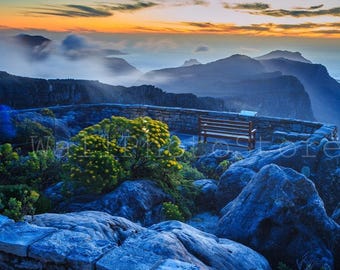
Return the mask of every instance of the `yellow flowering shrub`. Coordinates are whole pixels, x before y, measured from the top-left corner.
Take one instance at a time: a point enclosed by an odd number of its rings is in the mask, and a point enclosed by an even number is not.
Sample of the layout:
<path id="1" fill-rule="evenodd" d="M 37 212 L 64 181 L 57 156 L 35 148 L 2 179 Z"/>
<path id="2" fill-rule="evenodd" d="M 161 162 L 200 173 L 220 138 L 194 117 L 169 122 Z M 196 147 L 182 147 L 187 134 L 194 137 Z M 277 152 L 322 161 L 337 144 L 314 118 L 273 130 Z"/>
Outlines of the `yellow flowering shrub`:
<path id="1" fill-rule="evenodd" d="M 142 117 L 131 120 L 123 117 L 115 117 L 113 116 L 83 130 L 73 138 L 75 145 L 71 147 L 69 154 L 70 175 L 71 179 L 82 184 L 91 191 L 97 193 L 112 189 L 117 185 L 120 180 L 145 177 L 153 179 L 166 180 L 166 175 L 180 170 L 181 166 L 176 159 L 183 154 L 184 150 L 180 148 L 180 140 L 175 136 L 171 136 L 167 125 L 160 121 L 154 120 L 148 117 Z"/>

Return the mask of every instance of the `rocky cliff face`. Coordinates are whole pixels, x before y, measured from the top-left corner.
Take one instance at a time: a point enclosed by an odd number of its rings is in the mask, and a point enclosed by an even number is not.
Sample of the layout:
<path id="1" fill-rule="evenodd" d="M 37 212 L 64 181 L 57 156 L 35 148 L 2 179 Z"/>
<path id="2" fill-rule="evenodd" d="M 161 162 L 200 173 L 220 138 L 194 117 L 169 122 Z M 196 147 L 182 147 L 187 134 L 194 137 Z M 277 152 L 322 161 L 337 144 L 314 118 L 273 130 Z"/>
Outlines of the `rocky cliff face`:
<path id="1" fill-rule="evenodd" d="M 340 124 L 339 118 L 340 114 L 339 106 L 340 102 L 340 84 L 328 74 L 327 68 L 322 65 L 318 64 L 305 63 L 281 58 L 279 59 L 262 60 L 261 62 L 269 72 L 279 71 L 286 75 L 295 76 L 303 85 L 311 100 L 311 105 L 316 118 L 319 121 L 335 123 L 339 126 Z"/>
<path id="2" fill-rule="evenodd" d="M 144 104 L 166 106 L 171 106 L 192 108 L 220 110 L 224 110 L 224 104 L 221 99 L 211 98 L 199 98 L 192 94 L 175 94 L 167 93 L 158 88 L 146 85 L 132 87 L 114 86 L 103 84 L 97 81 L 77 80 L 54 80 L 36 79 L 14 76 L 4 72 L 0 72 L 0 104 L 4 104 L 16 109 L 42 107 L 58 105 L 83 104 L 86 103 L 112 103 L 135 104 Z"/>

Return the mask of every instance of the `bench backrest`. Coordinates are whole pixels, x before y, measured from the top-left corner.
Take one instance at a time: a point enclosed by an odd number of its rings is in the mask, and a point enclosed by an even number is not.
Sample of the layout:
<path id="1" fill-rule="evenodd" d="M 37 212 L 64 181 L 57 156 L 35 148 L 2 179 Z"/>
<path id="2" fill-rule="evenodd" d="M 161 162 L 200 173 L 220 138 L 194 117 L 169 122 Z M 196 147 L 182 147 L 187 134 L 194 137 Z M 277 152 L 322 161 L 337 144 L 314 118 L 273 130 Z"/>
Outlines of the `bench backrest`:
<path id="1" fill-rule="evenodd" d="M 199 117 L 199 132 L 216 132 L 221 133 L 221 132 L 237 136 L 240 135 L 245 135 L 250 136 L 253 129 L 253 125 L 251 121 L 230 120 L 220 119 L 216 119 L 203 117 Z"/>

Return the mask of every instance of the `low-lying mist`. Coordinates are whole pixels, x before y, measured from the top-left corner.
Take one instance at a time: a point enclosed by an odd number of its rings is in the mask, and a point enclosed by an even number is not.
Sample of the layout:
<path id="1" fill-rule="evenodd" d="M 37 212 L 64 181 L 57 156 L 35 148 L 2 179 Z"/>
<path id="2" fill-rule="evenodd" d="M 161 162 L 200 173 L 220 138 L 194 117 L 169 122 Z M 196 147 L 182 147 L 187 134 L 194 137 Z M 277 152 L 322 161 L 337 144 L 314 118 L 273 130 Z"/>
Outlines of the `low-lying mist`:
<path id="1" fill-rule="evenodd" d="M 127 69 L 124 65 L 126 65 L 130 68 L 128 63 L 117 57 L 112 57 L 112 49 L 109 56 L 105 55 L 107 50 L 87 44 L 85 39 L 72 34 L 71 41 L 68 36 L 61 44 L 52 41 L 38 45 L 26 44 L 22 43 L 15 37 L 0 37 L 0 70 L 16 75 L 26 77 L 50 79 L 75 79 L 98 80 L 102 82 L 114 85 L 120 85 L 131 86 L 136 82 L 141 74 L 138 70 L 131 66 L 131 70 Z M 119 61 L 120 66 L 113 68 L 110 64 L 112 60 Z M 65 46 L 65 40 L 69 39 L 68 46 Z M 121 68 L 125 72 L 118 72 Z"/>

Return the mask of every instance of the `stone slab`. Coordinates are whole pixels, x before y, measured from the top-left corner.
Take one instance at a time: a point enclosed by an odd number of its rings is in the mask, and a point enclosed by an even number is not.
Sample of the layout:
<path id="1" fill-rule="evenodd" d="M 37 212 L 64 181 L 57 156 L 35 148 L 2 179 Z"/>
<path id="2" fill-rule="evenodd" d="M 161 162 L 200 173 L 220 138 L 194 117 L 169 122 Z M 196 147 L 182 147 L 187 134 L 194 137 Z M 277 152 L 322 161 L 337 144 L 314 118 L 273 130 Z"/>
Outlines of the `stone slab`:
<path id="1" fill-rule="evenodd" d="M 50 228 L 40 227 L 23 222 L 19 222 L 15 223 L 8 223 L 0 227 L 0 251 L 20 256 L 27 256 L 29 246 L 33 243 L 39 240 L 56 231 L 54 228 Z"/>

